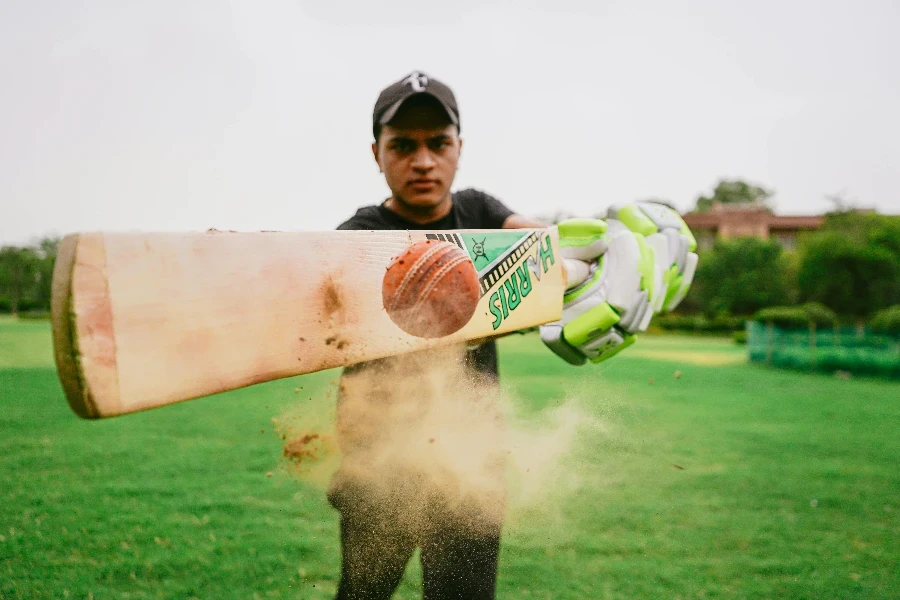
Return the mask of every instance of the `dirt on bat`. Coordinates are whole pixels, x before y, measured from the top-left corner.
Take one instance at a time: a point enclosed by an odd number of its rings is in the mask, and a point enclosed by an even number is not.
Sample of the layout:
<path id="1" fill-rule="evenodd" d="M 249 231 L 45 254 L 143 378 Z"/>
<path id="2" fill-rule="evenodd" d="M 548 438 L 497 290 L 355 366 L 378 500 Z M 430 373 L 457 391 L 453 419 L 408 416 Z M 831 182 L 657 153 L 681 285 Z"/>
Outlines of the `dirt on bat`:
<path id="1" fill-rule="evenodd" d="M 329 273 L 323 280 L 318 289 L 318 296 L 322 301 L 321 309 L 326 320 L 324 324 L 333 332 L 325 338 L 325 345 L 334 347 L 339 350 L 346 348 L 349 344 L 342 334 L 343 329 L 347 322 L 347 318 L 343 287 L 340 273 Z"/>
<path id="2" fill-rule="evenodd" d="M 343 302 L 340 289 L 332 276 L 327 276 L 322 286 L 321 291 L 325 313 L 330 316 L 341 310 L 343 306 Z"/>
<path id="3" fill-rule="evenodd" d="M 329 327 L 338 332 L 342 326 L 346 324 L 347 320 L 347 309 L 344 296 L 344 286 L 342 282 L 342 273 L 338 272 L 333 272 L 326 275 L 319 286 L 317 295 L 322 300 L 321 309 Z"/>
<path id="4" fill-rule="evenodd" d="M 345 340 L 341 339 L 337 336 L 330 336 L 325 339 L 325 345 L 333 345 L 339 350 L 343 349 L 350 343 Z"/>

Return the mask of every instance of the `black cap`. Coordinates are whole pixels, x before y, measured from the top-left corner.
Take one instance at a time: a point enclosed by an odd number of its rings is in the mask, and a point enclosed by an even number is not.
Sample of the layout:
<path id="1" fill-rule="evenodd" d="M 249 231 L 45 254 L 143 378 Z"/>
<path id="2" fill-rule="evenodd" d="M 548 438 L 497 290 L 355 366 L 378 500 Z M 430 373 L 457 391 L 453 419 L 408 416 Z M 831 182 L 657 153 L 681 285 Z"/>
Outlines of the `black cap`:
<path id="1" fill-rule="evenodd" d="M 377 133 L 381 126 L 387 124 L 396 114 L 401 105 L 410 97 L 421 94 L 429 95 L 438 100 L 445 110 L 452 123 L 459 128 L 460 124 L 459 112 L 454 94 L 448 86 L 437 80 L 419 71 L 414 71 L 406 77 L 384 89 L 380 94 L 375 104 L 373 115 L 373 133 L 377 138 Z"/>

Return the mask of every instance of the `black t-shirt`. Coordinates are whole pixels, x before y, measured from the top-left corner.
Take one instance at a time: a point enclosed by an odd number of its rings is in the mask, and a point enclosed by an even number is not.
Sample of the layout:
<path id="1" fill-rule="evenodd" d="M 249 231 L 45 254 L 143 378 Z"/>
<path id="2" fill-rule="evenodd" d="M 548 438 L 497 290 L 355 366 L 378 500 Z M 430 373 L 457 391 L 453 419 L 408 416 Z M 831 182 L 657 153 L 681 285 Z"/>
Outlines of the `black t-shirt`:
<path id="1" fill-rule="evenodd" d="M 367 206 L 358 209 L 355 215 L 336 228 L 342 230 L 445 230 L 468 229 L 501 229 L 505 220 L 514 213 L 499 200 L 483 192 L 473 189 L 466 189 L 452 194 L 452 209 L 445 217 L 433 222 L 422 224 L 409 221 L 387 208 L 384 204 Z M 467 362 L 479 372 L 496 378 L 498 373 L 496 343 L 489 341 L 468 352 Z"/>

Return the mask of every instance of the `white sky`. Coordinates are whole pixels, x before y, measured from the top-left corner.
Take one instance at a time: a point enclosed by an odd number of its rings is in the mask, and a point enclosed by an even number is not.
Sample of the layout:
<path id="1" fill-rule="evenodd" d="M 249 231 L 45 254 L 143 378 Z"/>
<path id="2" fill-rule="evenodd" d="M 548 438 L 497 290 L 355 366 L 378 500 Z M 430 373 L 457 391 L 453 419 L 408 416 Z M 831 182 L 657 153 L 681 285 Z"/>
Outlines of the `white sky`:
<path id="1" fill-rule="evenodd" d="M 377 203 L 388 194 L 369 151 L 372 106 L 381 88 L 417 69 L 452 85 L 460 102 L 465 146 L 456 188 L 475 186 L 496 195 L 521 214 L 536 215 L 562 210 L 590 216 L 615 201 L 662 197 L 686 210 L 721 177 L 740 177 L 776 189 L 776 206 L 783 213 L 821 212 L 829 207 L 823 195 L 842 192 L 860 205 L 900 213 L 900 4 L 897 0 L 835 1 L 748 0 L 487 2 L 233 0 L 127 2 L 6 0 L 0 1 L 0 243 L 21 243 L 39 235 L 83 230 L 332 229 L 362 205 Z"/>

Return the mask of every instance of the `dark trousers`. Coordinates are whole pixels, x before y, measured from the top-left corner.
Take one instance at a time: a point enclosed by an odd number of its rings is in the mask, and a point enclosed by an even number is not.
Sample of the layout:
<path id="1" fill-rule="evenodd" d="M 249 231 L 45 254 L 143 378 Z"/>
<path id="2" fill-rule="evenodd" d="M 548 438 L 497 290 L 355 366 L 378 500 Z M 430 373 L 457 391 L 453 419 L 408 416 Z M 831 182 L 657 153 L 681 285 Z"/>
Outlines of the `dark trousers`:
<path id="1" fill-rule="evenodd" d="M 339 511 L 342 558 L 337 600 L 388 600 L 396 589 L 416 548 L 421 548 L 424 600 L 494 600 L 501 527 L 505 510 L 504 447 L 496 441 L 503 431 L 495 375 L 485 375 L 464 367 L 460 348 L 441 348 L 422 353 L 413 353 L 343 371 L 338 402 L 337 433 L 343 456 L 341 466 L 329 486 L 329 501 Z M 445 458 L 433 462 L 432 443 L 449 431 L 451 440 L 462 440 L 477 461 L 463 464 Z M 394 439 L 403 440 L 406 445 L 395 445 Z"/>
<path id="2" fill-rule="evenodd" d="M 341 510 L 340 529 L 342 554 L 341 575 L 336 600 L 388 600 L 394 592 L 415 549 L 421 547 L 424 600 L 494 600 L 500 538 L 500 526 L 472 528 L 469 523 L 438 511 L 427 511 L 415 524 L 390 507 L 380 507 L 370 504 Z"/>

